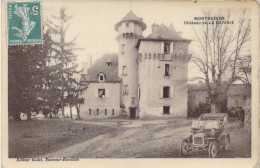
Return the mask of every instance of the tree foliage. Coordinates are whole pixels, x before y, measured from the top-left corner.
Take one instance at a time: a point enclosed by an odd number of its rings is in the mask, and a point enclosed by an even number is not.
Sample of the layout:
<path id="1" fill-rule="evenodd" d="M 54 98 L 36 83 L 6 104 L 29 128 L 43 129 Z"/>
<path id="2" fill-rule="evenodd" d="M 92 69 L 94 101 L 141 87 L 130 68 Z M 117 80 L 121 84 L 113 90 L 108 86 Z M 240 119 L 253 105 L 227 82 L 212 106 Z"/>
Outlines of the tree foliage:
<path id="1" fill-rule="evenodd" d="M 31 46 L 27 45 L 19 46 L 9 46 L 8 49 L 8 106 L 9 114 L 11 114 L 17 119 L 19 119 L 19 113 L 22 112 L 27 113 L 30 120 L 30 111 L 37 111 L 41 110 L 42 101 L 41 97 L 43 92 L 42 89 L 42 75 L 44 75 L 45 57 L 43 50 L 42 45 L 35 45 Z"/>
<path id="2" fill-rule="evenodd" d="M 78 66 L 76 62 L 77 57 L 76 52 L 80 48 L 76 48 L 76 42 L 75 44 L 76 37 L 71 40 L 67 40 L 67 32 L 69 28 L 69 20 L 73 17 L 67 15 L 64 8 L 60 8 L 60 16 L 52 16 L 53 21 L 48 19 L 46 23 L 52 36 L 51 45 L 51 49 L 52 53 L 51 58 L 55 65 L 58 65 L 58 68 L 56 70 L 56 74 L 59 74 L 57 79 L 60 83 L 59 89 L 60 93 L 60 103 L 62 110 L 62 115 L 64 115 L 64 107 L 69 106 L 71 107 L 84 102 L 84 100 L 79 96 L 82 91 L 88 87 L 84 84 L 80 83 L 78 79 L 81 71 L 76 70 Z"/>
<path id="3" fill-rule="evenodd" d="M 43 45 L 32 45 L 10 46 L 8 48 L 8 105 L 9 115 L 13 115 L 17 119 L 19 119 L 20 112 L 28 113 L 27 114 L 29 120 L 32 110 L 37 112 L 42 111 L 45 115 L 49 114 L 57 114 L 59 109 L 62 108 L 62 113 L 64 116 L 64 106 L 72 106 L 79 107 L 80 104 L 84 103 L 84 100 L 81 96 L 82 92 L 87 88 L 86 84 L 81 83 L 77 78 L 81 71 L 78 71 L 76 62 L 77 56 L 74 52 L 79 49 L 76 47 L 75 38 L 68 42 L 66 42 L 66 33 L 69 27 L 68 22 L 71 17 L 66 15 L 64 8 L 61 8 L 59 17 L 53 16 L 54 22 L 48 20 L 46 24 L 47 28 L 43 36 Z M 79 117 L 79 108 L 77 112 Z"/>

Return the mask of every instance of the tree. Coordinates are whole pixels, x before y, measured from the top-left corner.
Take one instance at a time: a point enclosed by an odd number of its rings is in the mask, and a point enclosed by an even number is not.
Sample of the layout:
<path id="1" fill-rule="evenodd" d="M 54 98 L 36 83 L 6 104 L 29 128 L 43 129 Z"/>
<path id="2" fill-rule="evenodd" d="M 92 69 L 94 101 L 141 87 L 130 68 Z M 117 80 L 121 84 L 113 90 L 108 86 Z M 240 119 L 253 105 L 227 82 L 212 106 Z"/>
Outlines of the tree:
<path id="1" fill-rule="evenodd" d="M 50 33 L 52 38 L 51 39 L 51 49 L 52 51 L 51 56 L 54 61 L 54 65 L 56 66 L 56 74 L 58 74 L 57 80 L 58 80 L 56 89 L 59 90 L 60 98 L 59 100 L 62 111 L 62 115 L 64 116 L 64 107 L 68 105 L 72 107 L 76 99 L 77 92 L 81 92 L 81 89 L 75 89 L 76 85 L 83 85 L 76 80 L 77 76 L 82 72 L 77 70 L 78 65 L 76 63 L 77 56 L 75 53 L 76 50 L 79 50 L 79 48 L 76 48 L 76 42 L 75 44 L 76 37 L 69 41 L 67 41 L 66 37 L 69 26 L 69 20 L 73 17 L 67 15 L 63 6 L 60 10 L 60 16 L 56 16 L 52 15 L 53 21 L 47 20 L 46 24 L 49 28 Z"/>
<path id="2" fill-rule="evenodd" d="M 81 82 L 78 82 L 80 83 L 76 83 L 78 84 L 73 86 L 68 90 L 68 94 L 69 93 L 67 97 L 66 102 L 68 102 L 68 103 L 70 107 L 70 114 L 72 119 L 72 108 L 74 105 L 75 109 L 76 107 L 77 113 L 78 118 L 80 118 L 80 105 L 83 104 L 85 99 L 81 96 L 82 92 L 86 89 L 87 89 L 87 85 Z"/>
<path id="3" fill-rule="evenodd" d="M 246 56 L 242 56 L 238 59 L 237 72 L 239 80 L 243 82 L 243 84 L 248 85 L 246 86 L 251 87 L 251 55 L 244 55 Z"/>
<path id="4" fill-rule="evenodd" d="M 20 112 L 23 112 L 27 114 L 27 119 L 30 121 L 31 111 L 39 111 L 42 103 L 41 95 L 42 91 L 42 75 L 44 72 L 43 66 L 45 66 L 45 56 L 43 53 L 42 45 L 25 45 L 23 46 L 9 46 L 8 49 L 8 108 L 9 114 L 13 116 L 16 120 L 20 120 Z"/>
<path id="5" fill-rule="evenodd" d="M 199 79 L 205 80 L 208 89 L 208 93 L 211 103 L 211 112 L 220 112 L 221 105 L 229 88 L 231 84 L 238 80 L 241 80 L 241 68 L 238 66 L 242 56 L 241 54 L 246 44 L 250 41 L 251 24 L 246 9 L 239 13 L 242 14 L 235 18 L 231 18 L 231 11 L 227 10 L 220 10 L 217 14 L 209 10 L 203 10 L 203 17 L 219 16 L 223 16 L 225 19 L 225 21 L 230 23 L 234 19 L 238 19 L 232 24 L 216 24 L 216 21 L 214 24 L 210 24 L 208 20 L 208 24 L 202 24 L 199 30 L 194 29 L 197 41 L 199 52 L 195 51 L 195 53 L 190 60 L 195 63 L 204 76 Z"/>
<path id="6" fill-rule="evenodd" d="M 52 118 L 52 114 L 54 114 L 57 116 L 58 111 L 60 102 L 60 92 L 59 88 L 61 84 L 60 80 L 59 79 L 59 74 L 55 73 L 59 70 L 60 66 L 52 63 L 54 61 L 52 57 L 52 41 L 51 37 L 50 32 L 48 29 L 43 37 L 44 38 L 43 53 L 46 57 L 45 63 L 46 62 L 45 66 L 43 68 L 45 73 L 43 75 L 42 73 L 43 85 L 43 92 L 41 96 L 43 101 L 42 109 L 44 113 L 44 115 L 46 115 L 50 114 L 50 118 Z"/>

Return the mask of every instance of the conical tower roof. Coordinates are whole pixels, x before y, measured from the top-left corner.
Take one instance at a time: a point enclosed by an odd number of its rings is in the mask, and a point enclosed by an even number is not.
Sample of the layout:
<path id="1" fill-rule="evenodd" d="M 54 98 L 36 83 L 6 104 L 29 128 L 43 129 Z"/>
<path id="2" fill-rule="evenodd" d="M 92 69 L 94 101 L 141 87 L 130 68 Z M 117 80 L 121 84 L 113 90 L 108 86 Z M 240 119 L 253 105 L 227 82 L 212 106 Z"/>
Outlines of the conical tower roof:
<path id="1" fill-rule="evenodd" d="M 119 26 L 120 26 L 121 23 L 130 21 L 140 24 L 142 26 L 143 30 L 145 30 L 147 26 L 146 25 L 143 21 L 143 19 L 136 16 L 133 12 L 134 11 L 130 11 L 126 16 L 121 19 L 122 20 L 118 22 L 115 26 L 115 30 L 117 31 Z"/>
<path id="2" fill-rule="evenodd" d="M 139 20 L 141 19 L 137 17 L 133 12 L 134 11 L 130 11 L 121 21 L 125 21 L 134 20 Z"/>

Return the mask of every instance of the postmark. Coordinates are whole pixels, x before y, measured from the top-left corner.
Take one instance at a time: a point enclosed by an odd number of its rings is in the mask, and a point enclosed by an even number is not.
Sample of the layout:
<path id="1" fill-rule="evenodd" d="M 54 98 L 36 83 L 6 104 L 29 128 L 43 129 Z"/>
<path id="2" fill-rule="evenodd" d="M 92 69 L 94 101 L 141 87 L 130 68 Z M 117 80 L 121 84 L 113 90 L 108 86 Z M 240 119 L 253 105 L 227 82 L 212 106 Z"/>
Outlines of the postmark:
<path id="1" fill-rule="evenodd" d="M 7 9 L 8 31 L 8 45 L 14 45 L 33 44 L 42 44 L 42 33 L 41 12 L 41 2 L 37 1 L 35 2 L 8 2 L 7 5 Z"/>

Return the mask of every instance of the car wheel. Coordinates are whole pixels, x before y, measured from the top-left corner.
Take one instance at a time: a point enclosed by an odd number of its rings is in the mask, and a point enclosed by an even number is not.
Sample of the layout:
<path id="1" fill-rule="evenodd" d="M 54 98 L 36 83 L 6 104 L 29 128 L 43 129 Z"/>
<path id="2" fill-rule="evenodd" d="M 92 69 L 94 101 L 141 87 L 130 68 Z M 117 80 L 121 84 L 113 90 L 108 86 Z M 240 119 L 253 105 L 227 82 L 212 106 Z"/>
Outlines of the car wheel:
<path id="1" fill-rule="evenodd" d="M 186 156 L 188 154 L 189 150 L 188 148 L 189 144 L 187 140 L 185 140 L 182 142 L 181 149 L 181 154 L 182 156 Z"/>
<path id="2" fill-rule="evenodd" d="M 209 149 L 208 150 L 210 159 L 211 158 L 215 158 L 217 156 L 218 150 L 218 146 L 217 142 L 213 141 L 211 143 L 210 141 Z"/>

